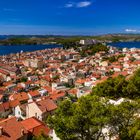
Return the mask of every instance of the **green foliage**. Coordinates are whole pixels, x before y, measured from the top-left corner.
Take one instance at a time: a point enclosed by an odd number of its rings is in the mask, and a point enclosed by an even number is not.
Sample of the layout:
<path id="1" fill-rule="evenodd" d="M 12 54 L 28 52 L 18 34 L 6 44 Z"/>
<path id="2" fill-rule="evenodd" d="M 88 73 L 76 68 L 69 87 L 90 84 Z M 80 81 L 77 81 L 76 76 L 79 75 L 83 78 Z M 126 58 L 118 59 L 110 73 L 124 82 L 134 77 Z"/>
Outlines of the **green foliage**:
<path id="1" fill-rule="evenodd" d="M 93 93 L 85 97 L 81 97 L 78 101 L 73 103 L 71 100 L 66 100 L 61 103 L 58 108 L 54 115 L 54 116 L 48 118 L 47 122 L 50 127 L 54 129 L 58 137 L 62 140 L 98 140 L 104 137 L 102 130 L 107 127 L 109 131 L 109 137 L 118 136 L 122 140 L 140 140 L 140 121 L 139 116 L 140 102 L 139 98 L 140 92 L 140 69 L 135 72 L 135 74 L 128 80 L 126 80 L 125 77 L 120 75 L 116 78 L 110 78 L 106 81 L 97 85 L 97 86 L 93 88 Z M 122 97 L 128 98 L 136 100 L 131 100 L 126 99 L 122 104 L 116 105 L 110 104 L 108 99 L 112 98 L 113 99 L 117 99 Z"/>
<path id="2" fill-rule="evenodd" d="M 95 87 L 93 89 L 92 94 L 97 95 L 103 97 L 108 97 L 113 99 L 117 99 L 121 97 L 126 97 L 128 96 L 126 95 L 127 96 L 124 95 L 124 91 L 128 83 L 125 79 L 125 77 L 124 77 L 120 75 L 121 76 L 119 76 L 116 78 L 109 78 L 104 82 L 99 84 Z"/>
<path id="3" fill-rule="evenodd" d="M 27 82 L 28 78 L 27 77 L 23 77 L 19 80 L 22 82 Z"/>
<path id="4" fill-rule="evenodd" d="M 67 95 L 68 99 L 69 99 L 73 102 L 76 102 L 78 99 L 76 95 L 67 94 L 69 95 Z"/>
<path id="5" fill-rule="evenodd" d="M 134 98 L 138 98 L 139 100 L 140 94 L 140 69 L 138 69 L 135 73 L 130 79 L 128 84 L 126 88 L 126 91 L 124 92 L 128 93 L 128 96 L 129 94 L 132 98 L 136 99 Z"/>
<path id="6" fill-rule="evenodd" d="M 126 101 L 128 102 L 124 102 L 117 106 L 113 106 L 109 109 L 110 113 L 110 120 L 109 124 L 110 124 L 111 131 L 110 135 L 116 135 L 118 134 L 120 139 L 123 140 L 134 140 L 134 139 L 138 140 L 137 138 L 139 137 L 140 127 L 140 121 L 137 115 L 136 115 L 139 111 L 140 106 L 139 103 L 140 103 L 139 101 L 135 102 Z"/>
<path id="7" fill-rule="evenodd" d="M 130 60 L 132 62 L 133 62 L 137 59 L 135 57 L 131 57 Z"/>
<path id="8" fill-rule="evenodd" d="M 119 35 L 115 34 L 117 35 L 109 35 L 93 36 L 50 36 L 33 36 L 35 37 L 23 35 L 24 36 L 10 36 L 10 39 L 0 40 L 0 44 L 3 45 L 31 45 L 48 43 L 55 42 L 58 44 L 62 44 L 64 48 L 72 48 L 72 47 L 76 49 L 79 47 L 80 47 L 79 42 L 82 39 L 94 39 L 99 40 L 104 42 L 109 41 L 117 42 L 122 41 L 140 41 L 140 35 L 125 34 Z"/>
<path id="9" fill-rule="evenodd" d="M 0 41 L 1 44 L 6 45 L 33 45 L 37 44 L 37 41 L 33 40 L 29 39 L 31 38 L 23 37 L 15 37 L 13 38 L 8 38 L 10 39 Z"/>
<path id="10" fill-rule="evenodd" d="M 115 56 L 114 56 L 108 58 L 109 62 L 112 62 L 110 63 L 115 62 L 118 60 Z"/>
<path id="11" fill-rule="evenodd" d="M 39 136 L 35 136 L 31 139 L 34 140 L 50 140 L 52 139 L 48 136 L 46 136 L 42 131 L 41 134 Z"/>
<path id="12" fill-rule="evenodd" d="M 63 42 L 62 44 L 64 49 L 69 49 L 76 46 L 76 43 L 74 42 Z"/>
<path id="13" fill-rule="evenodd" d="M 119 105 L 114 106 L 116 105 L 109 104 L 107 99 L 102 99 L 96 96 L 91 95 L 89 96 L 83 97 L 79 99 L 77 103 L 73 103 L 69 100 L 66 100 L 61 103 L 54 116 L 48 118 L 48 122 L 50 127 L 55 129 L 55 131 L 58 137 L 62 140 L 98 140 L 102 137 L 103 137 L 102 129 L 108 126 L 110 133 L 109 132 L 110 137 L 118 135 L 121 140 L 134 140 L 134 139 L 138 140 L 140 132 L 140 122 L 139 118 L 135 117 L 140 108 L 139 101 L 135 102 L 133 102 L 127 101 Z"/>
<path id="14" fill-rule="evenodd" d="M 88 96 L 87 97 L 83 97 L 76 103 L 72 103 L 71 101 L 67 100 L 66 100 L 60 104 L 60 105 L 54 116 L 48 119 L 48 123 L 50 124 L 50 127 L 54 128 L 56 132 L 56 133 L 61 140 L 93 140 L 101 136 L 102 132 L 101 131 L 102 128 L 108 121 L 107 113 L 108 114 L 106 107 L 105 108 L 106 105 L 99 102 L 100 101 L 98 97 L 94 97 Z"/>
<path id="15" fill-rule="evenodd" d="M 113 38 L 112 41 L 115 42 L 119 42 L 120 41 L 119 38 Z"/>
<path id="16" fill-rule="evenodd" d="M 106 76 L 110 76 L 114 74 L 114 71 L 110 70 L 109 72 L 106 72 Z"/>
<path id="17" fill-rule="evenodd" d="M 133 126 L 132 124 L 129 130 L 129 134 L 128 132 L 129 136 L 131 136 L 133 140 L 139 140 L 140 138 L 140 119 L 135 119 L 137 120 L 133 121 Z"/>
<path id="18" fill-rule="evenodd" d="M 74 88 L 74 85 L 72 85 L 68 83 L 64 83 L 64 86 L 68 88 Z"/>
<path id="19" fill-rule="evenodd" d="M 105 57 L 104 56 L 103 61 L 107 61 L 107 60 L 112 63 L 113 62 L 117 62 L 119 58 L 125 57 L 125 55 L 123 54 L 121 54 L 117 56 L 112 55 L 114 56 L 109 57 Z"/>
<path id="20" fill-rule="evenodd" d="M 112 99 L 117 99 L 122 97 L 132 99 L 136 99 L 140 97 L 140 70 L 139 70 L 128 80 L 126 80 L 124 76 L 121 76 L 121 75 L 115 78 L 109 78 L 104 82 L 97 85 L 97 86 L 93 88 L 92 93 L 92 94 L 103 97 L 108 97 Z"/>
<path id="21" fill-rule="evenodd" d="M 81 56 L 82 56 L 85 57 L 83 56 L 94 55 L 96 53 L 101 51 L 108 52 L 108 50 L 107 46 L 104 45 L 100 43 L 99 43 L 95 45 L 89 45 L 83 48 L 82 49 L 80 52 Z"/>
<path id="22" fill-rule="evenodd" d="M 54 80 L 55 80 L 59 79 L 59 75 L 56 75 L 51 78 Z"/>

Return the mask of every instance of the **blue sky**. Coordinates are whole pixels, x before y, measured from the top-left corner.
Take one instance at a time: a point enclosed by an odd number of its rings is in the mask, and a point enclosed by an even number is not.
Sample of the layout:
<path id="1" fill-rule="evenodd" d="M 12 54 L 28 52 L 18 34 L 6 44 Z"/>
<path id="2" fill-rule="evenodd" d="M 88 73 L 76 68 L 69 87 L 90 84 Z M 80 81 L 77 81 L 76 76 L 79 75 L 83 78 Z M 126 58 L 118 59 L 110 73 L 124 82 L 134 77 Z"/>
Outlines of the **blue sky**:
<path id="1" fill-rule="evenodd" d="M 112 33 L 140 33 L 140 0 L 0 0 L 0 34 L 45 34 L 76 35 L 80 34 L 85 35 L 103 34 Z"/>

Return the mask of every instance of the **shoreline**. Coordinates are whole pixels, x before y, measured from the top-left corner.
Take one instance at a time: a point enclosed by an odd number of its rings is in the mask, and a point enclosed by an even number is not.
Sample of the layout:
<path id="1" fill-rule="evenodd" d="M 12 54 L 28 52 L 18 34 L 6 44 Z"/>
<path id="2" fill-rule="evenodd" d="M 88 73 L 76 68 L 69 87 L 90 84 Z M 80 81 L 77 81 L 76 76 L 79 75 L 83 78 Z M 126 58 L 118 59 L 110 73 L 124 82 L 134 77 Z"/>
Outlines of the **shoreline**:
<path id="1" fill-rule="evenodd" d="M 39 51 L 48 49 L 63 48 L 63 46 L 62 45 L 54 44 L 48 44 L 46 45 L 18 45 L 6 46 L 2 45 L 2 47 L 0 44 L 0 56 L 13 54 L 17 55 L 16 54 L 21 52 L 22 50 L 24 54 L 25 53 Z"/>

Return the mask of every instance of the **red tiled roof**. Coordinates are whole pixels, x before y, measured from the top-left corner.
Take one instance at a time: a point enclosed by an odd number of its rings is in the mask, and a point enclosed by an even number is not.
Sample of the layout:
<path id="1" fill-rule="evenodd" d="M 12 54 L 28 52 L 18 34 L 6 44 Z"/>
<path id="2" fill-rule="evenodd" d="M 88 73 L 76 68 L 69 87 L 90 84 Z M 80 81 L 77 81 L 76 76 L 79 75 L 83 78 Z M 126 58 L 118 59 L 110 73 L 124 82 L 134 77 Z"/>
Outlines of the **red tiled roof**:
<path id="1" fill-rule="evenodd" d="M 140 61 L 138 60 L 133 62 L 133 63 L 137 65 L 140 64 Z"/>
<path id="2" fill-rule="evenodd" d="M 0 104 L 0 112 L 4 112 L 5 111 L 3 106 L 4 105 Z"/>
<path id="3" fill-rule="evenodd" d="M 10 103 L 10 107 L 14 108 L 15 107 L 21 104 L 20 103 L 18 100 L 14 100 L 9 102 Z"/>
<path id="4" fill-rule="evenodd" d="M 5 91 L 7 89 L 4 87 L 0 87 L 0 91 Z"/>
<path id="5" fill-rule="evenodd" d="M 3 129 L 3 132 L 1 138 L 0 136 L 0 140 L 16 140 L 21 138 L 22 137 L 21 133 L 23 130 L 24 134 L 28 134 L 27 133 L 26 129 L 22 126 L 20 122 L 17 121 L 16 117 L 13 117 L 0 121 L 0 127 L 4 128 Z"/>
<path id="6" fill-rule="evenodd" d="M 66 94 L 64 93 L 56 93 L 58 94 L 54 94 L 50 95 L 50 99 L 57 100 L 60 98 L 64 97 Z"/>
<path id="7" fill-rule="evenodd" d="M 0 104 L 0 112 L 3 112 L 10 109 L 11 108 L 13 108 L 17 106 L 17 105 L 21 105 L 20 104 L 18 100 L 14 100 L 12 101 L 11 101 Z"/>
<path id="8" fill-rule="evenodd" d="M 3 94 L 0 94 L 0 100 L 2 100 L 3 96 Z"/>
<path id="9" fill-rule="evenodd" d="M 79 79 L 75 81 L 75 83 L 84 84 L 86 81 L 86 79 Z"/>
<path id="10" fill-rule="evenodd" d="M 26 94 L 28 93 L 22 92 L 20 93 L 15 94 L 14 93 L 13 98 L 18 100 L 19 101 L 24 101 L 29 99 L 28 95 Z"/>
<path id="11" fill-rule="evenodd" d="M 45 86 L 44 89 L 45 89 L 49 92 L 52 92 L 52 88 L 48 86 Z"/>
<path id="12" fill-rule="evenodd" d="M 32 81 L 28 81 L 24 83 L 27 85 L 29 85 L 33 83 Z"/>
<path id="13" fill-rule="evenodd" d="M 5 75 L 9 75 L 9 73 L 7 71 L 0 69 L 0 73 Z"/>
<path id="14" fill-rule="evenodd" d="M 76 95 L 77 93 L 77 89 L 72 89 L 67 92 L 70 94 Z"/>
<path id="15" fill-rule="evenodd" d="M 21 123 L 27 131 L 29 131 L 38 126 L 42 124 L 38 121 L 37 120 L 35 117 L 31 117 L 33 118 L 29 118 L 27 119 L 22 121 Z"/>
<path id="16" fill-rule="evenodd" d="M 31 132 L 33 135 L 38 136 L 41 132 L 42 130 L 47 136 L 49 133 L 50 129 L 42 122 L 37 119 L 38 118 L 33 117 L 22 121 L 21 123 L 27 131 Z"/>
<path id="17" fill-rule="evenodd" d="M 114 65 L 114 68 L 122 69 L 123 67 L 120 65 Z"/>
<path id="18" fill-rule="evenodd" d="M 37 96 L 41 95 L 40 94 L 39 91 L 35 90 L 36 91 L 30 91 L 29 93 L 32 97 Z"/>
<path id="19" fill-rule="evenodd" d="M 36 127 L 32 130 L 34 131 L 31 133 L 35 136 L 38 136 L 43 130 L 43 132 L 45 135 L 49 135 L 50 129 L 47 127 L 43 125 L 41 125 Z"/>
<path id="20" fill-rule="evenodd" d="M 8 86 L 12 84 L 14 84 L 10 81 L 8 82 L 4 82 L 3 84 L 4 86 Z"/>
<path id="21" fill-rule="evenodd" d="M 36 103 L 42 112 L 51 111 L 55 110 L 57 107 L 57 106 L 53 101 L 49 99 L 44 99 L 46 100 L 42 100 L 37 102 Z"/>
<path id="22" fill-rule="evenodd" d="M 10 108 L 10 103 L 8 102 L 6 102 L 2 104 L 5 110 L 11 109 Z"/>
<path id="23" fill-rule="evenodd" d="M 124 71 L 120 72 L 116 72 L 111 76 L 114 78 L 120 75 L 127 76 L 128 75 L 127 71 Z"/>

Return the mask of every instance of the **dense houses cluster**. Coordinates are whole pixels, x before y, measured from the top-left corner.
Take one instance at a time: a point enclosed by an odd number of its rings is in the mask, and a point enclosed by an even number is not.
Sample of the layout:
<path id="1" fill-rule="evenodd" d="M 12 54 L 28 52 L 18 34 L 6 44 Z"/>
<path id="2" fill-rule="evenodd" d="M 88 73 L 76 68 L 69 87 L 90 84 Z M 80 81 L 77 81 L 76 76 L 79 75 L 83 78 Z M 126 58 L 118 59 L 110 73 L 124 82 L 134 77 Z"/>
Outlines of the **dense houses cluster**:
<path id="1" fill-rule="evenodd" d="M 53 115 L 54 112 L 57 108 L 59 102 L 65 99 L 70 98 L 78 98 L 84 95 L 91 93 L 92 88 L 109 77 L 115 77 L 119 75 L 130 76 L 140 65 L 140 50 L 134 48 L 130 49 L 124 48 L 123 50 L 119 50 L 114 47 L 108 46 L 109 50 L 108 53 L 103 52 L 99 52 L 92 56 L 82 58 L 78 52 L 72 49 L 65 50 L 61 48 L 49 49 L 32 52 L 20 53 L 0 56 L 0 118 L 0 139 L 5 140 L 14 140 L 25 139 L 35 136 L 39 135 L 41 129 L 47 135 L 54 137 L 53 131 L 48 128 L 48 126 L 43 123 L 49 115 Z M 115 62 L 111 62 L 107 59 L 103 58 L 109 58 L 113 56 L 117 57 L 118 56 L 123 55 Z"/>

